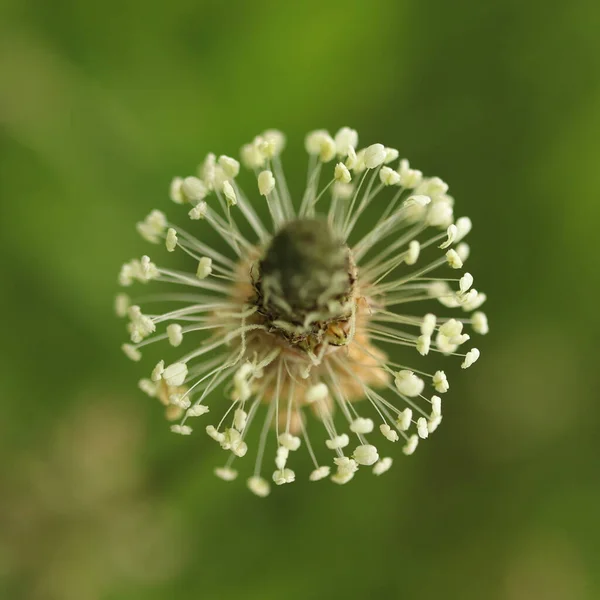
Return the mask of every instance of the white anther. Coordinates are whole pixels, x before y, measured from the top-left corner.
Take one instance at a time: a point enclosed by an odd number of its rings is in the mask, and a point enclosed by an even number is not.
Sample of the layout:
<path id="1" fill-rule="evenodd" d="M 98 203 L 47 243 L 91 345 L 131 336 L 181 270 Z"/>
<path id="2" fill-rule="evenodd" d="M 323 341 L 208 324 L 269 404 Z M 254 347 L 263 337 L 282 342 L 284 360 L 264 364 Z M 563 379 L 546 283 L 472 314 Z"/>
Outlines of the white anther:
<path id="1" fill-rule="evenodd" d="M 436 317 L 433 313 L 429 313 L 424 316 L 423 321 L 421 325 L 421 334 L 431 336 L 435 330 L 436 322 Z"/>
<path id="2" fill-rule="evenodd" d="M 367 169 L 373 169 L 379 166 L 384 163 L 386 156 L 386 150 L 382 144 L 373 144 L 365 149 L 364 156 L 364 164 Z"/>
<path id="3" fill-rule="evenodd" d="M 349 169 L 344 164 L 340 162 L 336 166 L 334 170 L 334 177 L 337 182 L 345 183 L 349 183 L 351 180 L 351 175 Z"/>
<path id="4" fill-rule="evenodd" d="M 432 378 L 432 382 L 435 389 L 438 393 L 443 393 L 447 392 L 449 388 L 449 384 L 446 376 L 444 371 L 437 371 Z"/>
<path id="5" fill-rule="evenodd" d="M 199 403 L 190 407 L 186 412 L 186 417 L 199 417 L 211 411 L 208 406 Z"/>
<path id="6" fill-rule="evenodd" d="M 157 382 L 161 380 L 164 372 L 164 360 L 160 360 L 156 365 L 153 370 L 151 374 L 151 379 L 153 382 Z"/>
<path id="7" fill-rule="evenodd" d="M 233 422 L 235 428 L 239 431 L 243 431 L 247 424 L 248 414 L 242 409 L 236 409 L 234 413 L 234 417 Z"/>
<path id="8" fill-rule="evenodd" d="M 295 473 L 291 469 L 285 468 L 277 470 L 273 474 L 273 480 L 277 485 L 281 485 L 294 482 L 295 480 Z"/>
<path id="9" fill-rule="evenodd" d="M 399 436 L 397 432 L 393 429 L 386 423 L 380 425 L 380 430 L 383 436 L 391 442 L 395 442 L 399 440 Z"/>
<path id="10" fill-rule="evenodd" d="M 415 397 L 420 395 L 423 390 L 425 384 L 424 381 L 417 376 L 411 370 L 401 370 L 396 374 L 395 383 L 396 388 L 400 393 L 410 397 Z"/>
<path id="11" fill-rule="evenodd" d="M 431 343 L 431 336 L 427 335 L 422 335 L 417 338 L 416 347 L 417 351 L 423 356 L 425 356 L 429 354 Z"/>
<path id="12" fill-rule="evenodd" d="M 347 156 L 351 148 L 353 151 L 358 145 L 358 132 L 348 127 L 342 127 L 336 134 L 334 140 L 338 156 L 343 157 Z"/>
<path id="13" fill-rule="evenodd" d="M 461 366 L 464 369 L 468 368 L 478 360 L 480 356 L 480 352 L 477 348 L 473 348 L 467 353 L 463 362 Z"/>
<path id="14" fill-rule="evenodd" d="M 479 311 L 474 313 L 471 317 L 471 324 L 475 332 L 481 335 L 486 335 L 489 331 L 489 329 L 487 317 L 484 313 Z"/>
<path id="15" fill-rule="evenodd" d="M 322 466 L 313 470 L 310 475 L 309 478 L 310 481 L 318 481 L 323 479 L 329 476 L 330 472 L 330 466 Z"/>
<path id="16" fill-rule="evenodd" d="M 232 481 L 236 479 L 238 475 L 237 471 L 229 467 L 220 467 L 214 469 L 214 474 L 221 479 L 225 481 Z"/>
<path id="17" fill-rule="evenodd" d="M 183 337 L 182 329 L 181 325 L 177 324 L 170 324 L 167 328 L 167 334 L 169 342 L 172 346 L 177 347 L 182 343 Z"/>
<path id="18" fill-rule="evenodd" d="M 189 211 L 188 215 L 191 220 L 197 220 L 204 219 L 207 213 L 208 207 L 206 202 L 201 201 Z"/>
<path id="19" fill-rule="evenodd" d="M 457 233 L 455 241 L 458 242 L 462 240 L 472 229 L 472 224 L 471 220 L 467 217 L 461 217 L 456 220 Z"/>
<path id="20" fill-rule="evenodd" d="M 349 427 L 352 432 L 359 434 L 367 434 L 373 432 L 374 424 L 371 418 L 357 418 L 352 422 L 351 422 Z"/>
<path id="21" fill-rule="evenodd" d="M 285 468 L 289 454 L 289 449 L 283 446 L 280 446 L 277 448 L 275 462 L 277 469 L 281 470 Z"/>
<path id="22" fill-rule="evenodd" d="M 115 312 L 117 316 L 122 318 L 126 316 L 128 309 L 130 305 L 130 299 L 128 295 L 123 293 L 119 293 L 115 298 L 114 308 L 115 306 Z"/>
<path id="23" fill-rule="evenodd" d="M 235 191 L 233 187 L 229 181 L 225 181 L 223 184 L 223 192 L 226 199 L 227 205 L 231 207 L 235 206 L 237 203 L 237 199 Z"/>
<path id="24" fill-rule="evenodd" d="M 401 410 L 397 419 L 397 424 L 398 428 L 402 431 L 407 431 L 410 427 L 412 421 L 413 411 L 409 408 L 405 408 L 402 412 Z"/>
<path id="25" fill-rule="evenodd" d="M 280 434 L 278 440 L 281 445 L 287 449 L 291 451 L 295 451 L 299 448 L 301 444 L 301 440 L 300 438 L 289 433 L 285 431 L 285 433 Z"/>
<path id="26" fill-rule="evenodd" d="M 191 176 L 185 178 L 182 182 L 181 189 L 184 199 L 194 204 L 203 200 L 208 193 L 207 185 L 197 177 Z"/>
<path id="27" fill-rule="evenodd" d="M 417 430 L 418 434 L 421 439 L 425 439 L 427 438 L 429 433 L 428 428 L 428 423 L 426 418 L 422 417 L 420 417 L 417 421 Z"/>
<path id="28" fill-rule="evenodd" d="M 162 374 L 162 377 L 166 382 L 169 386 L 179 386 L 183 384 L 187 376 L 188 371 L 186 363 L 181 362 L 177 362 L 166 367 Z"/>
<path id="29" fill-rule="evenodd" d="M 136 362 L 140 361 L 142 356 L 140 351 L 134 346 L 130 344 L 124 344 L 120 347 L 127 357 Z"/>
<path id="30" fill-rule="evenodd" d="M 197 278 L 202 280 L 209 276 L 212 272 L 212 259 L 208 257 L 202 257 L 199 261 L 196 274 Z"/>
<path id="31" fill-rule="evenodd" d="M 344 433 L 344 434 L 339 435 L 325 441 L 327 447 L 332 450 L 345 448 L 349 443 L 349 439 L 348 435 Z"/>
<path id="32" fill-rule="evenodd" d="M 379 476 L 386 472 L 392 467 L 393 461 L 391 457 L 385 457 L 380 460 L 374 465 L 373 470 L 373 474 Z"/>
<path id="33" fill-rule="evenodd" d="M 274 190 L 275 186 L 275 179 L 272 172 L 269 170 L 263 170 L 258 176 L 258 183 L 259 193 L 264 196 L 266 196 Z"/>
<path id="34" fill-rule="evenodd" d="M 431 397 L 432 410 L 432 414 L 437 415 L 441 415 L 441 397 L 435 395 Z"/>
<path id="35" fill-rule="evenodd" d="M 375 464 L 379 459 L 377 448 L 375 446 L 366 444 L 367 445 L 361 445 L 356 448 L 352 456 L 358 464 L 363 465 L 369 466 Z"/>
<path id="36" fill-rule="evenodd" d="M 327 399 L 328 395 L 328 389 L 325 383 L 320 382 L 308 388 L 305 395 L 305 399 L 307 403 L 311 403 L 323 401 Z"/>
<path id="37" fill-rule="evenodd" d="M 177 246 L 177 240 L 178 242 L 176 230 L 170 227 L 167 232 L 167 236 L 165 242 L 167 251 L 173 252 Z"/>
<path id="38" fill-rule="evenodd" d="M 247 486 L 250 491 L 256 495 L 263 498 L 269 495 L 270 491 L 270 487 L 268 482 L 264 478 L 257 476 L 252 476 L 247 481 Z"/>
<path id="39" fill-rule="evenodd" d="M 456 225 L 452 224 L 447 228 L 447 237 L 446 241 L 442 243 L 439 247 L 442 249 L 446 249 L 455 241 L 457 234 L 457 229 Z"/>
<path id="40" fill-rule="evenodd" d="M 380 181 L 386 186 L 398 185 L 400 181 L 400 176 L 398 172 L 389 167 L 385 166 L 381 168 L 379 173 Z"/>
<path id="41" fill-rule="evenodd" d="M 412 455 L 415 451 L 418 445 L 419 441 L 419 436 L 415 434 L 415 435 L 410 436 L 407 442 L 403 448 L 403 453 L 408 456 L 408 455 Z"/>
<path id="42" fill-rule="evenodd" d="M 412 265 L 416 263 L 418 259 L 420 252 L 420 244 L 417 240 L 412 240 L 409 244 L 407 254 L 404 262 L 408 265 Z"/>
<path id="43" fill-rule="evenodd" d="M 450 267 L 454 269 L 459 269 L 463 267 L 463 262 L 458 254 L 454 249 L 449 249 L 446 254 L 447 261 Z"/>
<path id="44" fill-rule="evenodd" d="M 239 173 L 240 167 L 240 163 L 235 159 L 225 155 L 221 155 L 218 160 L 219 164 L 228 178 L 235 178 Z"/>
<path id="45" fill-rule="evenodd" d="M 190 435 L 193 431 L 191 427 L 186 425 L 173 424 L 175 425 L 171 425 L 170 430 L 174 433 L 176 433 L 182 435 Z"/>
<path id="46" fill-rule="evenodd" d="M 465 273 L 459 280 L 459 286 L 460 292 L 464 294 L 470 289 L 473 284 L 474 280 L 473 276 L 469 273 Z"/>

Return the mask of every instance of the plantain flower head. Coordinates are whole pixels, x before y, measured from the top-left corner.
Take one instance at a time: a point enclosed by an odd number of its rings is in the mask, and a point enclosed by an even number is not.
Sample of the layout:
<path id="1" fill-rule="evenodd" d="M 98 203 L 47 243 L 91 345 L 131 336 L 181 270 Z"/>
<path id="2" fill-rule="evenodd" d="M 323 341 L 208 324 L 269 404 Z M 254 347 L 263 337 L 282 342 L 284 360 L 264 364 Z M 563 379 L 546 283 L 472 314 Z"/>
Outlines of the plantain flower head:
<path id="1" fill-rule="evenodd" d="M 156 209 L 137 225 L 138 232 L 151 244 L 164 245 L 166 252 L 181 253 L 188 266 L 185 271 L 159 265 L 147 255 L 124 264 L 118 277 L 122 287 L 136 286 L 135 295 L 118 294 L 115 309 L 127 322 L 128 342 L 121 347 L 128 358 L 139 362 L 148 346 L 158 344 L 161 358 L 139 383 L 140 389 L 163 404 L 173 432 L 184 436 L 202 428 L 229 456 L 214 473 L 227 482 L 237 478 L 239 461 L 246 475 L 248 488 L 259 497 L 268 496 L 272 486 L 295 482 L 296 455 L 305 450 L 313 466 L 306 479 L 316 481 L 327 478 L 340 485 L 351 481 L 357 472 L 368 468 L 378 477 L 392 466 L 389 447 L 398 443 L 408 456 L 442 423 L 442 397 L 450 388 L 443 364 L 453 359 L 466 370 L 478 360 L 481 352 L 471 345 L 471 333 L 487 334 L 489 322 L 480 308 L 486 296 L 473 287 L 474 278 L 463 269 L 470 251 L 464 240 L 472 226 L 468 217 L 454 218 L 454 201 L 444 180 L 424 176 L 393 149 L 377 143 L 359 149 L 357 132 L 345 126 L 333 136 L 321 129 L 308 134 L 304 143 L 309 156 L 306 188 L 300 197 L 290 193 L 280 161 L 286 138 L 277 130 L 268 130 L 241 148 L 240 161 L 253 175 L 254 183 L 244 191 L 240 184 L 240 163 L 236 158 L 208 154 L 195 175 L 174 178 L 170 188 L 171 200 L 187 213 L 189 223 L 181 228 Z M 203 241 L 208 227 L 222 239 L 223 252 Z M 402 357 L 402 363 L 392 362 L 387 353 Z"/>

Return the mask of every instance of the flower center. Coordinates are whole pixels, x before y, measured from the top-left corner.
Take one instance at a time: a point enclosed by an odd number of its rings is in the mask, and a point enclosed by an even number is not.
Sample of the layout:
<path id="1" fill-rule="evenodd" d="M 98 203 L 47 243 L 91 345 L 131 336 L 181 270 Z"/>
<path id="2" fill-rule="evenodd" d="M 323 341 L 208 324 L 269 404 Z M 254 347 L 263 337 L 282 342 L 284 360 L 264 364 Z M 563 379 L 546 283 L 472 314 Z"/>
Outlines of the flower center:
<path id="1" fill-rule="evenodd" d="M 348 319 L 352 311 L 352 294 L 356 277 L 355 268 L 348 248 L 339 237 L 334 234 L 325 220 L 309 218 L 292 220 L 276 233 L 259 261 L 254 274 L 254 283 L 259 311 L 272 325 L 298 334 L 309 329 L 319 329 L 333 321 Z"/>

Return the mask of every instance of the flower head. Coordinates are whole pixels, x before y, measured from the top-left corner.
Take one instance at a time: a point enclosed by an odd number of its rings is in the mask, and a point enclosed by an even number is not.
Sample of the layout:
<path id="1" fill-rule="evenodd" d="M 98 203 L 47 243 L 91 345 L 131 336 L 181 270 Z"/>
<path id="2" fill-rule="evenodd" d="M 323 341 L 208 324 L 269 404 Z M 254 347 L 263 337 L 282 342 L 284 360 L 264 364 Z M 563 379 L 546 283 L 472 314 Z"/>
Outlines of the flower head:
<path id="1" fill-rule="evenodd" d="M 128 318 L 129 341 L 122 347 L 129 359 L 140 361 L 146 346 L 161 342 L 163 358 L 139 384 L 145 393 L 162 401 L 173 432 L 188 436 L 199 426 L 229 454 L 225 465 L 214 470 L 223 481 L 237 479 L 237 459 L 254 464 L 247 471 L 247 487 L 258 496 L 269 495 L 272 483 L 282 485 L 296 481 L 295 455 L 305 448 L 313 464 L 308 480 L 330 479 L 344 485 L 367 465 L 378 476 L 392 467 L 391 457 L 379 458 L 384 445 L 400 441 L 407 456 L 440 425 L 443 415 L 440 394 L 449 391 L 448 379 L 440 366 L 450 356 L 466 370 L 481 356 L 478 348 L 465 348 L 471 333 L 487 334 L 488 322 L 481 310 L 466 318 L 436 315 L 435 305 L 466 312 L 479 309 L 486 297 L 473 288 L 473 275 L 458 273 L 469 254 L 463 239 L 472 228 L 469 218 L 454 219 L 454 202 L 444 181 L 411 168 L 406 158 L 398 161 L 398 151 L 378 143 L 357 150 L 358 133 L 345 127 L 334 136 L 321 129 L 307 135 L 305 146 L 309 155 L 308 183 L 299 203 L 294 204 L 286 183 L 280 157 L 286 141 L 282 133 L 270 129 L 242 148 L 240 160 L 257 178 L 247 195 L 237 181 L 241 164 L 234 158 L 209 154 L 194 176 L 173 179 L 170 189 L 171 200 L 187 207 L 194 234 L 170 221 L 157 209 L 138 225 L 138 231 L 149 243 L 164 243 L 167 251 L 185 253 L 189 266 L 186 272 L 156 265 L 147 255 L 124 264 L 119 277 L 120 284 L 164 285 L 161 293 L 131 298 L 120 293 L 116 302 L 117 315 Z M 202 241 L 201 227 L 211 227 L 229 248 L 225 254 Z M 357 222 L 368 212 L 377 222 L 363 235 L 357 235 Z M 400 346 L 405 358 L 402 364 L 390 361 L 385 349 Z M 265 223 L 255 208 L 265 203 L 271 222 Z"/>

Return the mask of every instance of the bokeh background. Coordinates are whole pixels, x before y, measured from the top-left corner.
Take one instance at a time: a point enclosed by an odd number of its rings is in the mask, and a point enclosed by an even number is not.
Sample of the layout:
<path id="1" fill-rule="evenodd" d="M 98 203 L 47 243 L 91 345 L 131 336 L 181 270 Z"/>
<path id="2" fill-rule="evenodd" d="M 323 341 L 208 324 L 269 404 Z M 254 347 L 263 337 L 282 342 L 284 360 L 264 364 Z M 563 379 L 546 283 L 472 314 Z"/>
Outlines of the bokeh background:
<path id="1" fill-rule="evenodd" d="M 0 599 L 53 600 L 395 598 L 482 600 L 592 600 L 600 598 L 600 457 L 598 373 L 598 298 L 600 294 L 597 227 L 600 216 L 600 11 L 597 2 L 396 0 L 273 2 L 118 0 L 0 0 L 0 254 L 1 260 Z M 400 458 L 384 477 L 361 476 L 346 487 L 302 482 L 276 489 L 266 501 L 253 497 L 240 481 L 227 485 L 212 476 L 222 452 L 204 435 L 180 438 L 168 433 L 160 407 L 137 390 L 136 382 L 149 366 L 129 363 L 118 348 L 126 336 L 111 307 L 120 263 L 148 251 L 133 225 L 153 207 L 175 212 L 165 193 L 172 175 L 189 173 L 208 151 L 231 154 L 264 128 L 278 127 L 288 134 L 287 173 L 297 190 L 305 175 L 304 132 L 321 126 L 334 131 L 343 124 L 357 128 L 364 143 L 379 141 L 398 148 L 416 167 L 449 180 L 460 213 L 474 220 L 469 269 L 487 295 L 491 333 L 479 343 L 483 357 L 467 374 L 455 369 L 443 427 L 412 459 Z"/>

